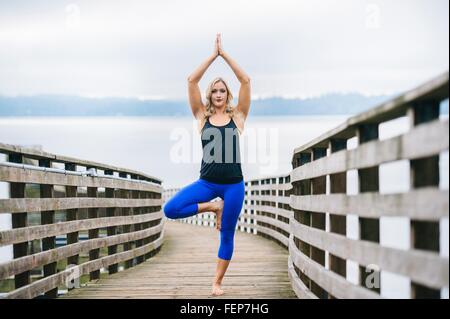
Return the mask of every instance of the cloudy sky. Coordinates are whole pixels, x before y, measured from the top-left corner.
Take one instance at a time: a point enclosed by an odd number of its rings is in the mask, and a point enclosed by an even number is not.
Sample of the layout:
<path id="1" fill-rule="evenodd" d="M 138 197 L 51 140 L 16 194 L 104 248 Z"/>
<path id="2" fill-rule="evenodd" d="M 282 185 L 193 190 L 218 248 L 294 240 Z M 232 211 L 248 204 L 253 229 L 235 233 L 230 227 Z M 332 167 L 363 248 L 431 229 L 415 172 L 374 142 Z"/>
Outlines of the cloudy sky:
<path id="1" fill-rule="evenodd" d="M 274 96 L 303 97 L 326 93 L 355 91 L 367 94 L 394 93 L 408 89 L 448 70 L 449 60 L 449 0 L 263 0 L 253 1 L 231 0 L 157 0 L 147 1 L 113 0 L 60 1 L 0 0 L 0 95 L 37 94 L 72 94 L 86 96 L 110 96 L 137 97 L 145 99 L 187 99 L 186 78 L 213 50 L 215 34 L 221 31 L 224 48 L 244 69 L 252 79 L 252 92 L 254 97 Z M 238 82 L 227 65 L 219 58 L 209 69 L 200 83 L 203 92 L 212 77 L 220 75 L 228 79 L 234 92 L 238 90 Z"/>

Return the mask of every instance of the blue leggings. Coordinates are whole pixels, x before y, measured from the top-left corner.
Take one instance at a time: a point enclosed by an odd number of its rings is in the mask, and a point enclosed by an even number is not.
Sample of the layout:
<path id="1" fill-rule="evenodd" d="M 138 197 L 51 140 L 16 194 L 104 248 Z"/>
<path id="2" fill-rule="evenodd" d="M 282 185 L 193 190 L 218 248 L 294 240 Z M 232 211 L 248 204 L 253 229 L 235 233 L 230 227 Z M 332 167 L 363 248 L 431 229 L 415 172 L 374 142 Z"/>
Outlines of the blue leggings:
<path id="1" fill-rule="evenodd" d="M 164 205 L 163 210 L 167 218 L 174 219 L 180 219 L 192 216 L 198 213 L 198 203 L 208 202 L 218 197 L 224 199 L 224 206 L 222 216 L 221 229 L 220 231 L 221 237 L 218 257 L 225 260 L 231 260 L 234 246 L 234 236 L 237 223 L 243 204 L 245 193 L 245 186 L 244 181 L 233 184 L 218 184 L 207 181 L 203 179 L 198 180 L 184 187 Z"/>

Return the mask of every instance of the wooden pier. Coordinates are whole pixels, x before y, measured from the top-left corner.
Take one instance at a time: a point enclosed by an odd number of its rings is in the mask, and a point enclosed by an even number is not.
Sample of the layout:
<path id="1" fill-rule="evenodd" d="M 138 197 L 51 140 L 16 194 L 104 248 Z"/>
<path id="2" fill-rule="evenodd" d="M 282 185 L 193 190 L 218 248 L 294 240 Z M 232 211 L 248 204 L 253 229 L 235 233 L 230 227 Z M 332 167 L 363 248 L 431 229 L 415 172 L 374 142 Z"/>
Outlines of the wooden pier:
<path id="1" fill-rule="evenodd" d="M 288 257 L 288 252 L 272 241 L 245 233 L 237 232 L 235 239 L 235 252 L 223 282 L 224 295 L 217 297 L 210 296 L 212 281 L 214 277 L 219 243 L 219 232 L 211 227 L 201 227 L 194 225 L 188 225 L 170 221 L 165 223 L 164 243 L 159 252 L 154 257 L 135 267 L 124 272 L 120 272 L 103 279 L 91 282 L 85 287 L 71 291 L 62 298 L 168 298 L 181 298 L 185 299 L 196 298 L 233 298 L 258 299 L 262 298 L 277 299 L 297 298 L 292 289 L 286 269 Z"/>
<path id="2" fill-rule="evenodd" d="M 440 168 L 449 151 L 449 119 L 441 116 L 440 108 L 449 98 L 449 72 L 363 113 L 351 117 L 334 129 L 293 150 L 291 171 L 283 175 L 263 177 L 245 181 L 245 200 L 236 231 L 234 256 L 223 282 L 225 295 L 216 298 L 324 298 L 390 298 L 383 290 L 392 278 L 401 279 L 407 288 L 402 298 L 448 298 L 449 280 L 448 233 L 449 213 L 449 186 L 441 183 L 448 172 Z M 69 290 L 62 298 L 213 298 L 210 293 L 215 271 L 220 234 L 214 229 L 216 215 L 205 213 L 177 221 L 165 220 L 161 205 L 179 189 L 163 189 L 162 180 L 137 171 L 0 143 L 0 154 L 7 155 L 7 160 L 0 163 L 0 182 L 8 183 L 9 198 L 0 200 L 0 214 L 12 214 L 12 229 L 0 230 L 0 246 L 13 246 L 14 258 L 0 264 L 0 283 L 8 282 L 10 287 L 0 298 L 54 298 L 76 279 L 80 279 L 81 288 Z M 407 190 L 385 193 L 381 190 L 380 173 L 384 165 L 401 162 L 407 163 Z M 382 223 L 394 218 L 400 219 L 407 228 L 406 247 L 390 246 L 383 242 Z M 380 137 L 380 127 L 404 118 L 409 124 L 407 129 L 396 136 Z M 348 180 L 352 173 L 357 185 L 355 194 L 348 191 Z M 67 245 L 56 247 L 56 236 L 65 237 Z M 358 230 L 349 233 L 349 222 Z"/>

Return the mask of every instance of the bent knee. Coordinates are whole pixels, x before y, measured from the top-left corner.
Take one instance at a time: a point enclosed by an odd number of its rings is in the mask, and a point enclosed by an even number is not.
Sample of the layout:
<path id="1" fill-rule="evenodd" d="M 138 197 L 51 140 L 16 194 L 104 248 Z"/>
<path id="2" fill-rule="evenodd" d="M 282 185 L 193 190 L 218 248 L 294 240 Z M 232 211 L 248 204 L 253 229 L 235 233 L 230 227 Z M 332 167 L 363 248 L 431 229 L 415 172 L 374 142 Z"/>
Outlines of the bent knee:
<path id="1" fill-rule="evenodd" d="M 177 215 L 177 209 L 175 205 L 170 201 L 163 206 L 163 211 L 166 217 L 172 219 L 176 219 Z"/>

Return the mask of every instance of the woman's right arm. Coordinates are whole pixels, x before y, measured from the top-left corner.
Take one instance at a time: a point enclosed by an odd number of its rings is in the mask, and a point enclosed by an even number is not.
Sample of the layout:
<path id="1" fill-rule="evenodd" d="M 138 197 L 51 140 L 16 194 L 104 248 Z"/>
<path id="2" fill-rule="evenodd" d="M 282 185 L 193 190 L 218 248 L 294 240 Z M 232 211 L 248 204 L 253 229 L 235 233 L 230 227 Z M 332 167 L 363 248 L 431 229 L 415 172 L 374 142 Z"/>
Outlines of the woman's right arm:
<path id="1" fill-rule="evenodd" d="M 196 119 L 200 118 L 204 111 L 205 107 L 202 101 L 201 96 L 200 89 L 198 84 L 205 72 L 212 63 L 219 55 L 219 35 L 216 35 L 215 46 L 213 54 L 196 69 L 188 78 L 188 89 L 189 101 L 191 108 L 193 114 Z"/>

